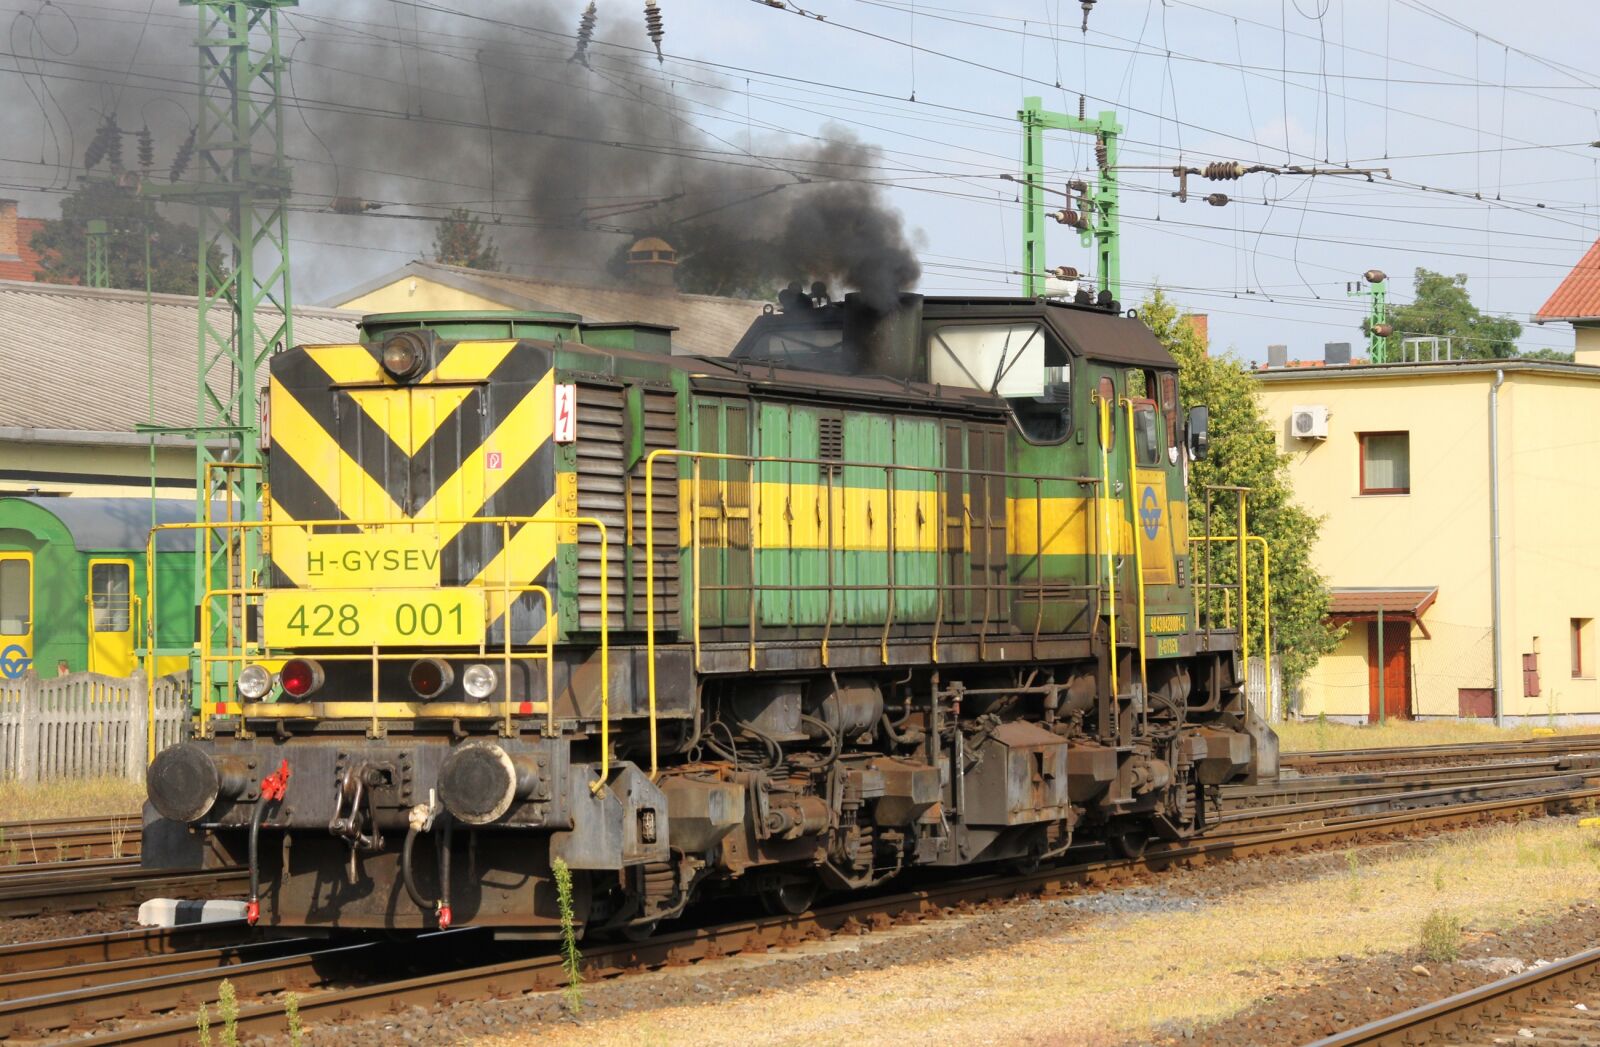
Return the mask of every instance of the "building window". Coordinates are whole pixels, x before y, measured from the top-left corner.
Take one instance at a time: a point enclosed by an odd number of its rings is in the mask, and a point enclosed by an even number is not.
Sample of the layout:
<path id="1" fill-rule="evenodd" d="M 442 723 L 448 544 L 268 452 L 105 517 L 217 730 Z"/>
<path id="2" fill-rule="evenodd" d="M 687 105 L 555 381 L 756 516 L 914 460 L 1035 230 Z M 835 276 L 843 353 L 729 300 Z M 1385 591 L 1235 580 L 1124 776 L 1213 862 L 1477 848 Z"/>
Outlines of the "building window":
<path id="1" fill-rule="evenodd" d="M 1359 433 L 1360 451 L 1360 493 L 1364 495 L 1381 494 L 1409 494 L 1409 434 L 1405 432 Z"/>
<path id="2" fill-rule="evenodd" d="M 1572 618 L 1570 622 L 1571 660 L 1571 675 L 1575 678 L 1587 678 L 1594 675 L 1593 653 L 1591 649 L 1592 635 L 1592 618 Z"/>

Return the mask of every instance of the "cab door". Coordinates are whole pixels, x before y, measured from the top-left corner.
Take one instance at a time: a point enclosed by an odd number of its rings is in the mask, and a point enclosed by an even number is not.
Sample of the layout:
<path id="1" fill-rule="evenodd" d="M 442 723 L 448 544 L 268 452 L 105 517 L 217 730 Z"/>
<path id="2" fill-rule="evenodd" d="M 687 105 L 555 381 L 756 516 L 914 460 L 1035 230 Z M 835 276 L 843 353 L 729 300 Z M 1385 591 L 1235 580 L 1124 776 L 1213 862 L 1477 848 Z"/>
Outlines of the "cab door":
<path id="1" fill-rule="evenodd" d="M 90 559 L 88 567 L 88 671 L 110 676 L 125 677 L 131 674 L 135 664 L 134 649 L 134 613 L 132 593 L 133 563 L 131 559 Z"/>
<path id="2" fill-rule="evenodd" d="M 32 666 L 34 643 L 33 553 L 25 551 L 0 553 L 0 679 L 18 679 L 23 677 Z"/>

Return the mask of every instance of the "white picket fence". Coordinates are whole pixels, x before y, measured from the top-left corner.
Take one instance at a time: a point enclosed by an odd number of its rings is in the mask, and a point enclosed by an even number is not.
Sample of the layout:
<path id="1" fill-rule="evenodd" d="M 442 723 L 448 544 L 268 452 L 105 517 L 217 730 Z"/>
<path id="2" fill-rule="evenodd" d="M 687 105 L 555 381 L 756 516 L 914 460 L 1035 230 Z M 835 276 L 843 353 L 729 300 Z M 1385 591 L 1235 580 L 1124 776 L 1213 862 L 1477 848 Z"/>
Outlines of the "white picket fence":
<path id="1" fill-rule="evenodd" d="M 1274 659 L 1271 668 L 1270 689 L 1268 685 L 1266 661 L 1259 657 L 1250 657 L 1248 665 L 1246 687 L 1246 699 L 1260 717 L 1270 723 L 1276 723 L 1282 718 L 1284 710 L 1283 684 L 1281 664 Z"/>
<path id="2" fill-rule="evenodd" d="M 91 673 L 76 673 L 67 676 L 0 681 L 0 780 L 37 781 L 67 778 L 114 777 L 142 779 L 147 762 L 148 699 L 143 673 L 137 670 L 131 678 L 120 678 Z M 155 737 L 157 750 L 178 742 L 187 734 L 192 717 L 187 675 L 159 677 L 154 686 Z"/>

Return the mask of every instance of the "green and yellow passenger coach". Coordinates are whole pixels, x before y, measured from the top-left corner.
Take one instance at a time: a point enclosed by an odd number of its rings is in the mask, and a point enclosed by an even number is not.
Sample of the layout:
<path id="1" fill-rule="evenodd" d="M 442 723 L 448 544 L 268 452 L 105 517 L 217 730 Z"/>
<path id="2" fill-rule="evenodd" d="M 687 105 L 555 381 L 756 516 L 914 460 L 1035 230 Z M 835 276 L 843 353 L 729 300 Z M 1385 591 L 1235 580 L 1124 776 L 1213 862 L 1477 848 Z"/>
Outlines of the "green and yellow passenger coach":
<path id="1" fill-rule="evenodd" d="M 0 679 L 17 679 L 31 672 L 44 676 L 86 671 L 124 677 L 140 665 L 146 630 L 147 547 L 152 525 L 194 520 L 193 501 L 126 498 L 0 497 Z M 192 533 L 162 532 L 157 544 L 156 598 L 161 631 L 172 647 L 155 662 L 158 673 L 186 670 L 194 635 L 193 591 L 194 561 Z"/>

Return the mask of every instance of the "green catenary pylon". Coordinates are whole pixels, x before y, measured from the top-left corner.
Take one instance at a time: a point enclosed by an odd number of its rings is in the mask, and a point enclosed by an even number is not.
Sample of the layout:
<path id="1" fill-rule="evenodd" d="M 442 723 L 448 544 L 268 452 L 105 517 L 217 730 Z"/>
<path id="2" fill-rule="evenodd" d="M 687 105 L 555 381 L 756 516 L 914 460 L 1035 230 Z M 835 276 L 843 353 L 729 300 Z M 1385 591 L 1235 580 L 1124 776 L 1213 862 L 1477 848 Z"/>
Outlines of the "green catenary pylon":
<path id="1" fill-rule="evenodd" d="M 1023 126 L 1023 228 L 1022 293 L 1029 298 L 1042 295 L 1048 267 L 1045 257 L 1043 131 L 1064 130 L 1094 135 L 1098 175 L 1087 197 L 1094 211 L 1080 236 L 1084 247 L 1096 247 L 1098 286 L 1120 301 L 1120 214 L 1117 166 L 1119 137 L 1123 130 L 1114 111 L 1103 111 L 1094 119 L 1082 114 L 1077 116 L 1043 110 L 1040 97 L 1026 97 L 1017 117 Z"/>

